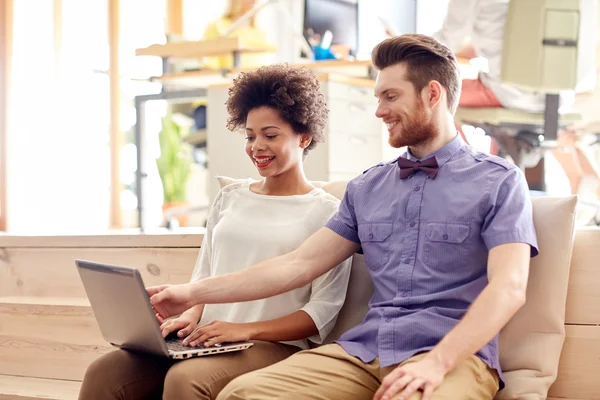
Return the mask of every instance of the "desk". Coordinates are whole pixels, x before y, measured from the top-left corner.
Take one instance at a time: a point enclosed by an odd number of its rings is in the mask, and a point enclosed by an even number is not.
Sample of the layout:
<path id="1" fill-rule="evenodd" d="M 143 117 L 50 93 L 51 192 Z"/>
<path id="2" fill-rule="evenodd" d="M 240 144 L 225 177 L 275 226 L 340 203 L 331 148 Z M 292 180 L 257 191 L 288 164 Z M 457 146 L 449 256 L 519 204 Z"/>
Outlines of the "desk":
<path id="1" fill-rule="evenodd" d="M 189 71 L 164 73 L 161 76 L 153 77 L 152 81 L 181 88 L 196 87 L 206 87 L 211 85 L 230 82 L 234 78 L 240 73 L 256 69 L 257 68 L 235 68 L 223 70 L 206 69 Z M 375 78 L 375 72 L 370 61 L 366 60 L 346 61 L 348 60 L 325 60 L 295 64 L 311 70 L 317 74 L 335 73 L 358 78 Z"/>
<path id="2" fill-rule="evenodd" d="M 227 70 L 222 70 L 206 69 L 189 71 L 164 73 L 161 76 L 153 77 L 152 81 L 179 87 L 205 87 L 215 84 L 226 83 L 230 81 L 240 73 L 256 69 L 254 68 L 235 68 Z M 374 79 L 376 76 L 376 70 L 374 69 L 370 60 L 326 60 L 296 64 L 307 68 L 318 74 L 326 74 L 331 73 L 360 78 L 367 78 Z M 476 79 L 480 70 L 466 59 L 459 59 L 459 67 L 461 75 L 463 79 Z"/>
<path id="3" fill-rule="evenodd" d="M 272 45 L 253 43 L 246 40 L 240 37 L 227 37 L 221 38 L 197 41 L 191 41 L 171 42 L 164 44 L 157 44 L 144 48 L 136 49 L 136 56 L 157 56 L 166 59 L 181 59 L 200 58 L 210 56 L 218 56 L 226 54 L 232 54 L 234 59 L 234 67 L 238 67 L 241 53 L 276 52 L 276 47 Z"/>

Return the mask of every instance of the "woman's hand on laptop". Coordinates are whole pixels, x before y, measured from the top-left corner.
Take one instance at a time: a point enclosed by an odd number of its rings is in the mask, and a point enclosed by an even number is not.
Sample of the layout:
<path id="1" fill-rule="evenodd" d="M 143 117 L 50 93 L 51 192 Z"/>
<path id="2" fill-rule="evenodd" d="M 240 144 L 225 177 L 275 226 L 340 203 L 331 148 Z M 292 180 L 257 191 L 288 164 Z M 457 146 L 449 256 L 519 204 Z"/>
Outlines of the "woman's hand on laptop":
<path id="1" fill-rule="evenodd" d="M 173 316 L 178 315 L 182 313 L 193 306 L 191 302 L 192 297 L 190 284 L 181 284 L 179 285 L 163 285 L 146 288 L 147 292 L 150 297 L 150 301 L 156 313 L 164 319 Z"/>
<path id="2" fill-rule="evenodd" d="M 202 344 L 206 347 L 213 346 L 225 342 L 242 342 L 250 340 L 252 335 L 252 328 L 251 324 L 243 323 L 233 323 L 218 321 L 213 321 L 197 327 L 189 336 L 184 339 L 183 344 L 194 347 Z"/>

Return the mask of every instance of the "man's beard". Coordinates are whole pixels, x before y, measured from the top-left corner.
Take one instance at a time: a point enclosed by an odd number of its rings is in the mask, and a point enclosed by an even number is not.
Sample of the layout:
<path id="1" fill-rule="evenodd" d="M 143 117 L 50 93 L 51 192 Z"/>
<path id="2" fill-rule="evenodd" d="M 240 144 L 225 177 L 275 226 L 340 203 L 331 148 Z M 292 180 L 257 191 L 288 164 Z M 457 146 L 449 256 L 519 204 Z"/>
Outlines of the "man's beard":
<path id="1" fill-rule="evenodd" d="M 419 98 L 416 109 L 412 116 L 408 116 L 407 119 L 398 122 L 401 133 L 389 136 L 389 143 L 392 147 L 397 148 L 408 146 L 419 146 L 424 145 L 432 141 L 437 135 L 437 130 L 432 121 L 428 121 L 422 102 Z"/>

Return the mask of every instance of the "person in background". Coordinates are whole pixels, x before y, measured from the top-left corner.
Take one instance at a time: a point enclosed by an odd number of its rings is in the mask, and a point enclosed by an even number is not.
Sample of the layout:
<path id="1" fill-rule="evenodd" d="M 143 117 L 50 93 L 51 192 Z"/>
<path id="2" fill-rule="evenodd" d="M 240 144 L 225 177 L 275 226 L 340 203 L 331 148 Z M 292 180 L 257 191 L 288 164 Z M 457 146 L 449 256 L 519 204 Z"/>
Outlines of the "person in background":
<path id="1" fill-rule="evenodd" d="M 478 79 L 463 80 L 459 107 L 503 107 L 532 112 L 543 112 L 545 105 L 545 95 L 520 89 L 501 82 L 502 52 L 506 19 L 510 0 L 449 0 L 445 19 L 440 30 L 433 36 L 452 50 L 458 58 L 471 59 L 478 57 L 486 58 L 488 65 L 488 72 L 480 72 Z M 590 35 L 594 35 L 596 23 L 595 14 L 598 0 L 580 0 L 582 9 L 581 34 L 580 47 L 580 65 L 579 80 L 585 87 L 590 87 L 589 81 L 593 81 L 594 57 L 587 51 L 594 42 Z M 565 101 L 573 102 L 574 92 L 569 95 L 565 94 Z"/>
<path id="2" fill-rule="evenodd" d="M 232 25 L 235 22 L 258 4 L 257 0 L 229 0 L 229 5 L 225 14 L 216 20 L 208 24 L 203 35 L 203 39 L 215 39 L 221 37 Z M 256 26 L 255 15 L 249 21 L 232 32 L 228 37 L 241 37 L 246 41 L 250 43 L 267 44 L 267 35 L 265 31 Z M 270 63 L 270 59 L 266 55 L 259 53 L 247 53 L 241 55 L 240 62 L 242 68 L 257 68 Z M 223 55 L 225 56 L 205 57 L 203 60 L 203 67 L 213 69 L 229 69 L 233 68 L 233 55 Z"/>
<path id="3" fill-rule="evenodd" d="M 594 153 L 594 147 L 590 148 L 584 144 L 588 134 L 596 134 L 596 141 L 600 140 L 600 92 L 600 42 L 600 24 L 596 22 L 595 42 L 596 64 L 595 68 L 596 78 L 596 84 L 594 89 L 583 92 L 576 95 L 573 109 L 581 113 L 582 119 L 573 126 L 559 132 L 558 145 L 552 150 L 552 154 L 565 171 L 570 184 L 572 194 L 580 194 L 583 201 L 592 199 L 600 202 L 600 170 L 599 166 L 600 158 L 600 152 Z M 596 1 L 595 21 L 600 21 L 600 7 Z M 587 32 L 587 41 L 592 37 L 594 32 Z M 600 143 L 595 143 L 596 148 Z"/>
<path id="4" fill-rule="evenodd" d="M 349 182 L 339 210 L 327 224 L 290 253 L 264 261 L 242 271 L 189 284 L 147 288 L 155 310 L 165 318 L 197 304 L 245 301 L 272 296 L 302 286 L 361 249 L 374 286 L 367 313 L 362 322 L 342 335 L 336 343 L 298 353 L 277 364 L 236 378 L 218 395 L 218 400 L 324 399 L 333 400 L 395 400 L 422 399 L 492 400 L 503 384 L 498 345 L 498 333 L 524 303 L 531 257 L 538 253 L 530 195 L 522 172 L 514 165 L 498 157 L 474 151 L 457 135 L 453 121 L 460 93 L 459 67 L 452 52 L 433 38 L 422 35 L 403 35 L 382 41 L 372 52 L 372 63 L 379 71 L 374 91 L 379 103 L 375 114 L 387 125 L 390 145 L 395 148 L 407 147 L 408 151 L 395 160 L 376 165 Z"/>
<path id="5" fill-rule="evenodd" d="M 245 152 L 263 179 L 254 183 L 249 180 L 230 184 L 220 190 L 211 209 L 207 229 L 192 277 L 192 283 L 242 270 L 260 261 L 292 251 L 313 233 L 320 229 L 337 210 L 341 201 L 307 181 L 303 168 L 303 157 L 322 140 L 328 112 L 317 78 L 307 69 L 274 64 L 241 75 L 234 81 L 226 106 L 229 114 L 228 129 L 244 129 L 246 138 Z M 92 363 L 85 374 L 79 399 L 135 399 L 158 398 L 179 400 L 194 399 L 214 399 L 225 385 L 237 376 L 278 362 L 302 349 L 309 349 L 309 341 L 316 344 L 322 343 L 333 328 L 346 296 L 351 261 L 348 257 L 329 272 L 288 293 L 266 299 L 232 304 L 196 304 L 173 318 L 162 321 L 161 329 L 164 336 L 174 333 L 188 346 L 212 346 L 224 342 L 254 341 L 254 346 L 244 351 L 206 356 L 178 361 L 118 350 L 105 355 Z M 297 275 L 304 275 L 304 266 L 298 264 Z"/>
<path id="6" fill-rule="evenodd" d="M 462 91 L 458 107 L 501 107 L 517 109 L 530 112 L 543 112 L 545 107 L 545 94 L 524 90 L 501 82 L 502 51 L 504 36 L 504 29 L 510 0 L 449 0 L 446 16 L 441 29 L 433 36 L 445 44 L 455 53 L 456 57 L 468 60 L 479 57 L 486 58 L 488 65 L 488 72 L 481 72 L 477 79 L 462 79 Z M 578 69 L 578 91 L 591 91 L 596 84 L 595 53 L 597 40 L 596 33 L 598 26 L 598 0 L 580 0 L 581 12 Z M 600 182 L 595 161 L 586 155 L 584 151 L 574 144 L 573 134 L 574 126 L 559 132 L 558 147 L 551 152 L 562 167 L 570 183 L 573 194 L 578 192 L 580 183 L 585 175 Z M 561 92 L 561 106 L 568 106 L 577 101 L 575 92 Z M 499 150 L 497 142 L 492 138 L 490 152 L 496 155 Z M 456 126 L 464 141 L 468 141 L 460 126 Z"/>
<path id="7" fill-rule="evenodd" d="M 227 9 L 223 16 L 209 23 L 206 28 L 203 35 L 204 40 L 220 38 L 231 27 L 233 23 L 250 11 L 257 4 L 257 0 L 229 0 Z M 231 33 L 228 37 L 243 37 L 247 42 L 261 44 L 267 44 L 267 36 L 266 32 L 256 26 L 255 15 L 248 22 L 239 27 Z M 234 66 L 233 55 L 228 54 L 220 56 L 204 57 L 202 61 L 202 67 L 207 69 L 222 70 L 231 70 Z M 240 67 L 245 68 L 257 68 L 261 66 L 270 64 L 271 60 L 267 54 L 261 53 L 245 53 L 240 56 Z M 207 123 L 207 103 L 206 99 L 200 99 L 193 103 L 194 110 L 193 115 L 196 130 L 206 129 Z"/>
<path id="8" fill-rule="evenodd" d="M 440 30 L 432 36 L 446 45 L 455 53 L 456 57 L 468 60 L 479 57 L 487 59 L 489 72 L 481 72 L 477 79 L 462 79 L 462 90 L 459 102 L 459 107 L 502 107 L 513 108 L 535 112 L 543 111 L 544 103 L 544 94 L 529 92 L 504 84 L 500 82 L 504 28 L 510 0 L 449 0 L 445 19 Z"/>

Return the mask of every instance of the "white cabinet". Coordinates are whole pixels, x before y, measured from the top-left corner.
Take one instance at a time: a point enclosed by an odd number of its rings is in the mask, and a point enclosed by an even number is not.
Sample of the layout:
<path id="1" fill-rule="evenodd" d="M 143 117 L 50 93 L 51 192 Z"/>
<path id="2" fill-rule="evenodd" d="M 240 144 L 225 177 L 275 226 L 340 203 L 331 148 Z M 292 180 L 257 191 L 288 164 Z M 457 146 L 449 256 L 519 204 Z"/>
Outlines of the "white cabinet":
<path id="1" fill-rule="evenodd" d="M 318 181 L 348 180 L 358 175 L 365 170 L 385 159 L 390 159 L 387 130 L 381 121 L 375 117 L 377 102 L 373 92 L 372 82 L 359 80 L 335 80 L 330 76 L 325 76 L 321 81 L 321 87 L 330 111 L 325 133 L 325 141 L 309 152 L 305 160 L 305 171 L 308 179 Z M 209 174 L 209 195 L 211 202 L 218 191 L 218 185 L 214 177 L 221 175 L 240 178 L 252 177 L 256 179 L 260 178 L 255 168 L 244 152 L 245 144 L 243 134 L 230 132 L 225 127 L 227 116 L 224 104 L 227 99 L 228 86 L 216 86 L 208 89 L 207 138 Z"/>

